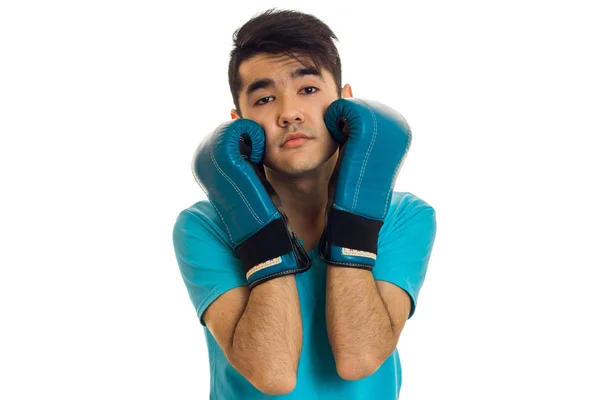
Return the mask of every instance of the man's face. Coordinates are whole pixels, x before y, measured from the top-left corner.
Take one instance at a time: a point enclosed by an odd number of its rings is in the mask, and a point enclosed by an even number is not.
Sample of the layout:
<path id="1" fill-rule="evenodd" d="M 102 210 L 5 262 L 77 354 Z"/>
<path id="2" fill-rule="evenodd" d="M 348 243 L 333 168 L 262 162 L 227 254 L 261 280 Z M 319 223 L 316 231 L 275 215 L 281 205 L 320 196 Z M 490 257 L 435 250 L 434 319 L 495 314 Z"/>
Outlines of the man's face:
<path id="1" fill-rule="evenodd" d="M 240 66 L 239 71 L 242 83 L 239 98 L 240 110 L 243 118 L 254 120 L 264 129 L 266 140 L 264 162 L 264 166 L 281 173 L 297 176 L 314 170 L 324 164 L 335 152 L 338 147 L 326 128 L 323 117 L 328 106 L 338 98 L 336 85 L 331 74 L 325 70 L 319 71 L 308 68 L 292 58 L 285 56 L 261 54 L 245 61 Z M 303 137 L 290 140 L 294 135 Z"/>

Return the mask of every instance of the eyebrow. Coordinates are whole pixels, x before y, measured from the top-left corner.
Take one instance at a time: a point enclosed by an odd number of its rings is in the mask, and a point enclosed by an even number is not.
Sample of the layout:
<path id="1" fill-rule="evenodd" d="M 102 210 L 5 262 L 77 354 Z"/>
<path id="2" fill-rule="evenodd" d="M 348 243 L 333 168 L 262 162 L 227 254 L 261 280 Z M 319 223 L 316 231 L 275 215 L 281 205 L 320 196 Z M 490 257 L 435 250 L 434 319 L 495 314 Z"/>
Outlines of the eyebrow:
<path id="1" fill-rule="evenodd" d="M 247 87 L 246 92 L 246 97 L 248 98 L 255 92 L 261 89 L 270 88 L 275 87 L 275 81 L 270 78 L 263 78 L 254 81 Z M 297 69 L 290 74 L 292 79 L 297 79 L 306 76 L 315 76 L 324 82 L 324 79 L 321 73 L 316 69 L 311 67 L 309 68 L 303 67 Z"/>

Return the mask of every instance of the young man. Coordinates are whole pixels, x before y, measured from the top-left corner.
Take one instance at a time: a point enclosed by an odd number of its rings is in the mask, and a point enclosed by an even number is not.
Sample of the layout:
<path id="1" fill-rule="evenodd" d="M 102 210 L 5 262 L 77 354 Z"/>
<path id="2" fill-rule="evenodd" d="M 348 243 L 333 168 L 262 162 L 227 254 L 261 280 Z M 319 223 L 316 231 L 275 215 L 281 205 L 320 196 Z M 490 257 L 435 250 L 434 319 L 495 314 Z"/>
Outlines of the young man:
<path id="1" fill-rule="evenodd" d="M 235 106 L 230 119 L 214 130 L 197 149 L 193 162 L 194 176 L 209 198 L 180 212 L 173 231 L 175 254 L 187 289 L 205 333 L 209 354 L 212 399 L 338 399 L 398 399 L 402 378 L 397 345 L 404 324 L 413 314 L 432 251 L 436 230 L 435 209 L 411 193 L 393 192 L 394 182 L 410 146 L 411 132 L 403 118 L 387 106 L 353 98 L 350 85 L 341 86 L 341 63 L 333 40 L 337 39 L 329 27 L 315 17 L 298 12 L 270 10 L 248 21 L 235 35 L 228 76 Z"/>

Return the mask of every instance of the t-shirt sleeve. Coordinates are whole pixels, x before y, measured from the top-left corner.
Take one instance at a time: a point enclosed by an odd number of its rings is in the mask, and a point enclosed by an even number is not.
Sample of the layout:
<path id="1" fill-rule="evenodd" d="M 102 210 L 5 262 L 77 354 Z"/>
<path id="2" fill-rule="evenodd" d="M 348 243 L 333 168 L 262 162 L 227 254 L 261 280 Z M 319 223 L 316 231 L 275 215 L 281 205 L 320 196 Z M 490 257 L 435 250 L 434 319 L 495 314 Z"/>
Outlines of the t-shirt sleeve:
<path id="1" fill-rule="evenodd" d="M 410 204 L 393 210 L 385 224 L 389 224 L 385 229 L 385 234 L 379 245 L 377 259 L 373 271 L 374 279 L 390 282 L 405 290 L 411 299 L 411 308 L 408 319 L 412 317 L 415 311 L 419 294 L 424 282 L 435 239 L 437 226 L 435 209 L 420 199 L 415 199 Z"/>
<path id="2" fill-rule="evenodd" d="M 219 229 L 214 222 L 204 215 L 193 213 L 188 210 L 183 210 L 177 217 L 173 231 L 173 244 L 178 265 L 190 298 L 201 324 L 206 326 L 202 316 L 210 304 L 221 295 L 231 289 L 247 284 L 247 282 L 241 262 L 237 257 L 232 247 L 224 237 L 223 231 Z"/>

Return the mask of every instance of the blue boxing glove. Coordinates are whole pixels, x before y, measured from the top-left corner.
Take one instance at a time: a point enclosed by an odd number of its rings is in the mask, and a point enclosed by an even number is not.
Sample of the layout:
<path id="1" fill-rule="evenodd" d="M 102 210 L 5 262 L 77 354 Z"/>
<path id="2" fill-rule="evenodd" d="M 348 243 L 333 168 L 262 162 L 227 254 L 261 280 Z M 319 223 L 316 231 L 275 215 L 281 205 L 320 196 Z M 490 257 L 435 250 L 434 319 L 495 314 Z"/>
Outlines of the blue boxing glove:
<path id="1" fill-rule="evenodd" d="M 352 98 L 348 99 L 341 98 L 335 101 L 329 106 L 325 114 L 325 123 L 331 135 L 341 145 L 337 168 L 339 169 L 332 203 L 327 211 L 324 231 L 319 244 L 319 255 L 327 264 L 372 270 L 376 262 L 379 233 L 388 210 L 397 176 L 411 145 L 412 135 L 410 127 L 401 115 L 387 106 L 376 102 Z"/>
<path id="2" fill-rule="evenodd" d="M 273 201 L 274 191 L 258 167 L 263 158 L 265 143 L 264 131 L 260 125 L 250 119 L 236 119 L 222 124 L 199 145 L 194 154 L 192 166 L 195 179 L 215 208 L 224 224 L 235 251 L 245 269 L 247 281 L 250 289 L 273 278 L 306 271 L 310 266 L 310 258 L 295 234 L 289 227 L 284 213 L 280 212 Z"/>

